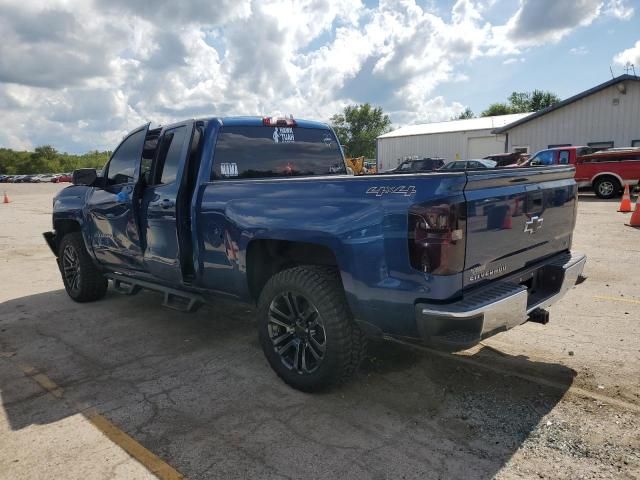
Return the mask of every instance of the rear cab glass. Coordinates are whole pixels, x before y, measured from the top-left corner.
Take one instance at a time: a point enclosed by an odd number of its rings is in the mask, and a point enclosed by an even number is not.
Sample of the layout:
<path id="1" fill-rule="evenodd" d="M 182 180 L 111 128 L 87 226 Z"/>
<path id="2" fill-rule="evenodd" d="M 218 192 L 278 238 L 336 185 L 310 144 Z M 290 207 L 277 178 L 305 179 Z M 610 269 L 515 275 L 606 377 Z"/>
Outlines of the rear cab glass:
<path id="1" fill-rule="evenodd" d="M 214 164 L 211 178 L 215 180 L 236 179 L 252 179 L 345 174 L 346 170 L 340 147 L 333 133 L 329 129 L 293 127 L 246 126 L 223 126 L 220 131 L 214 153 Z"/>

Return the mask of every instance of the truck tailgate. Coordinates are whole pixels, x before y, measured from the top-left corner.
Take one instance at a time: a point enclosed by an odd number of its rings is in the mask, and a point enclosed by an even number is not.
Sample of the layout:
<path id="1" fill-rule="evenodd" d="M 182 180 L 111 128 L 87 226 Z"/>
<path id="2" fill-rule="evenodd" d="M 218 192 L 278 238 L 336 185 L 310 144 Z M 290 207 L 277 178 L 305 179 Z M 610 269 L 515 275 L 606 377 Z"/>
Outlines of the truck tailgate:
<path id="1" fill-rule="evenodd" d="M 463 288 L 473 287 L 523 268 L 539 260 L 570 248 L 576 216 L 577 198 L 577 186 L 574 180 L 574 168 L 570 166 L 553 166 L 549 167 L 515 168 L 468 172 L 465 193 L 467 204 L 467 236 L 463 282 Z"/>

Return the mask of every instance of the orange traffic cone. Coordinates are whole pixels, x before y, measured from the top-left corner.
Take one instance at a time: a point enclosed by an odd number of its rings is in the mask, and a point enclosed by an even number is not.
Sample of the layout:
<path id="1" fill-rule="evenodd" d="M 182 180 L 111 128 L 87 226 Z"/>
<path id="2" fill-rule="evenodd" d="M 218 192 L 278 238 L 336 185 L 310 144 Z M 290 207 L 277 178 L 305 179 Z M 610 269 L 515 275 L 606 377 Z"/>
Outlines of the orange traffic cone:
<path id="1" fill-rule="evenodd" d="M 639 197 L 635 205 L 635 209 L 630 219 L 629 223 L 624 225 L 633 227 L 640 228 L 640 197 Z"/>
<path id="2" fill-rule="evenodd" d="M 512 210 L 510 206 L 508 206 L 507 211 L 506 210 L 504 221 L 503 219 L 502 229 L 512 229 Z"/>
<path id="3" fill-rule="evenodd" d="M 625 186 L 623 195 L 621 203 L 618 212 L 620 212 L 627 213 L 632 211 L 631 204 L 630 194 L 629 190 L 629 186 L 627 183 Z"/>
<path id="4" fill-rule="evenodd" d="M 6 203 L 10 203 L 9 197 L 8 196 L 6 192 L 5 190 L 4 195 L 3 203 L 8 204 Z"/>

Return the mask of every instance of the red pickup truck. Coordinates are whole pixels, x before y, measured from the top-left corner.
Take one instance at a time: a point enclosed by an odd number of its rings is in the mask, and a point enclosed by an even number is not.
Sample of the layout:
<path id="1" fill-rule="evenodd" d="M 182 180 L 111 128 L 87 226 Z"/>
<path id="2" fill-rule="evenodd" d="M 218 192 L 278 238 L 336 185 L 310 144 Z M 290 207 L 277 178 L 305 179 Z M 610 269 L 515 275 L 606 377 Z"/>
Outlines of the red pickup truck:
<path id="1" fill-rule="evenodd" d="M 590 147 L 578 146 L 571 146 L 548 149 L 539 151 L 524 166 L 529 166 L 563 164 L 570 164 L 576 166 L 575 179 L 579 187 L 591 187 L 599 198 L 607 199 L 621 195 L 623 187 L 628 184 L 632 187 L 639 184 L 640 176 L 640 148 L 622 148 L 597 151 Z"/>

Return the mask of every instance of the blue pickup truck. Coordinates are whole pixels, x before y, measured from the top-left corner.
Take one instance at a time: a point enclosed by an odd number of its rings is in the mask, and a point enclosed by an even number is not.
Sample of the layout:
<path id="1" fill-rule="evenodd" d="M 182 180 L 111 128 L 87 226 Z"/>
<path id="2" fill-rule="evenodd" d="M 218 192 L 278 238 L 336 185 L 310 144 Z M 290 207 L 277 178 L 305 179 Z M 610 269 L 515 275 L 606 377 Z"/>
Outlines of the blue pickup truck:
<path id="1" fill-rule="evenodd" d="M 191 120 L 152 129 L 147 124 L 126 135 L 100 173 L 87 168 L 74 172 L 74 185 L 60 191 L 53 202 L 53 231 L 43 234 L 57 260 L 68 296 L 79 303 L 102 299 L 111 279 L 114 289 L 129 295 L 146 288 L 163 292 L 165 306 L 188 311 L 221 297 L 257 304 L 259 340 L 270 365 L 285 382 L 304 391 L 316 391 L 344 381 L 357 369 L 369 337 L 393 338 L 451 350 L 465 349 L 494 334 L 529 321 L 547 323 L 549 307 L 577 282 L 585 263 L 585 256 L 570 252 L 577 208 L 577 190 L 571 166 L 451 171 L 363 176 L 347 176 L 342 150 L 332 129 L 323 123 L 286 118 L 231 117 Z"/>

